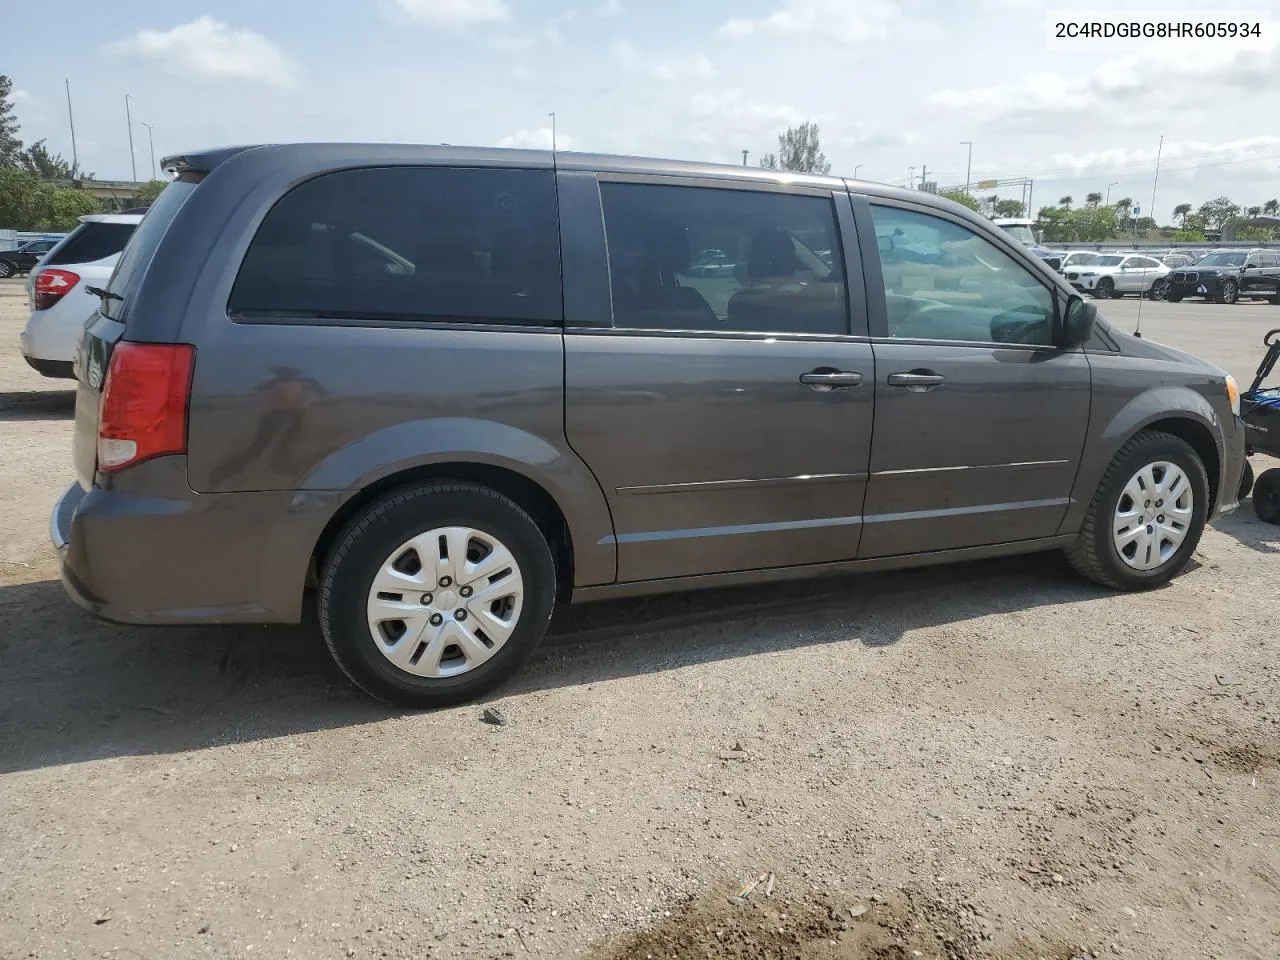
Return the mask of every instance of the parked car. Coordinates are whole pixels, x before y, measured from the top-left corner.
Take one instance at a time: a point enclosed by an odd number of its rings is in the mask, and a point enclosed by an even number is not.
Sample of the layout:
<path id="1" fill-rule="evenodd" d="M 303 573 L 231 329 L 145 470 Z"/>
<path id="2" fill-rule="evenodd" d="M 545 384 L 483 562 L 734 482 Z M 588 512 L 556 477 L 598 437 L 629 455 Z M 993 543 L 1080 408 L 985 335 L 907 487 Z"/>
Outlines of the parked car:
<path id="1" fill-rule="evenodd" d="M 1014 218 L 998 218 L 991 221 L 999 228 L 1029 249 L 1032 253 L 1046 262 L 1055 271 L 1061 271 L 1063 254 L 1046 247 L 1037 239 L 1033 229 L 1036 223 L 1034 219 Z"/>
<path id="2" fill-rule="evenodd" d="M 1219 368 L 1112 327 L 1044 263 L 982 217 L 932 194 L 828 177 L 701 164 L 473 148 L 310 144 L 212 150 L 165 161 L 176 173 L 126 247 L 79 348 L 73 482 L 55 505 L 50 527 L 68 594 L 94 614 L 126 623 L 297 622 L 314 584 L 321 633 L 338 664 L 360 688 L 389 701 L 421 707 L 461 702 L 492 690 L 530 659 L 558 603 L 1062 549 L 1079 573 L 1115 590 L 1155 588 L 1184 569 L 1209 518 L 1235 506 L 1245 453 L 1236 384 Z M 685 282 L 694 250 L 730 247 L 747 251 L 744 275 L 717 306 Z M 841 251 L 828 267 L 817 249 Z"/>
<path id="3" fill-rule="evenodd" d="M 35 239 L 25 242 L 11 250 L 0 252 L 0 279 L 7 278 L 29 272 L 33 266 L 61 241 L 61 237 Z"/>
<path id="4" fill-rule="evenodd" d="M 1204 255 L 1203 251 L 1183 250 L 1171 252 L 1160 257 L 1161 262 L 1172 269 L 1175 269 L 1186 266 L 1194 262 Z"/>
<path id="5" fill-rule="evenodd" d="M 1065 271 L 1066 280 L 1079 292 L 1089 293 L 1098 298 L 1119 298 L 1129 293 L 1149 296 L 1158 299 L 1164 296 L 1170 269 L 1154 258 L 1137 254 L 1099 254 L 1085 265 L 1071 268 Z"/>
<path id="6" fill-rule="evenodd" d="M 1267 299 L 1280 305 L 1280 251 L 1259 248 L 1250 250 L 1216 250 L 1185 267 L 1171 273 L 1168 299 L 1175 303 L 1186 297 L 1199 297 L 1219 303 L 1232 304 L 1243 298 Z"/>
<path id="7" fill-rule="evenodd" d="M 74 378 L 73 362 L 86 322 L 96 311 L 99 301 L 89 288 L 106 285 L 120 254 L 143 216 L 119 214 L 94 214 L 80 217 L 78 226 L 57 244 L 32 271 L 29 280 L 31 314 L 20 338 L 20 348 L 28 364 L 46 377 Z"/>
<path id="8" fill-rule="evenodd" d="M 1095 261 L 1099 254 L 1091 251 L 1071 251 L 1064 254 L 1061 265 L 1061 268 L 1063 272 L 1072 267 L 1080 267 L 1086 265 Z"/>

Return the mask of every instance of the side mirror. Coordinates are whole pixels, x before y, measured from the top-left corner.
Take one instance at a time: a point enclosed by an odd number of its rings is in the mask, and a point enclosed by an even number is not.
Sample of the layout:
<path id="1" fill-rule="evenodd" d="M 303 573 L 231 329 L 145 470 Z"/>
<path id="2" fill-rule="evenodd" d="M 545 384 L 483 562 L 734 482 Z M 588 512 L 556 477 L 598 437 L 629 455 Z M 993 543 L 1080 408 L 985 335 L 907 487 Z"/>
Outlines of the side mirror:
<path id="1" fill-rule="evenodd" d="M 1064 316 L 1062 336 L 1063 346 L 1070 347 L 1087 342 L 1091 337 L 1097 318 L 1097 308 L 1077 295 L 1073 295 L 1067 300 Z"/>

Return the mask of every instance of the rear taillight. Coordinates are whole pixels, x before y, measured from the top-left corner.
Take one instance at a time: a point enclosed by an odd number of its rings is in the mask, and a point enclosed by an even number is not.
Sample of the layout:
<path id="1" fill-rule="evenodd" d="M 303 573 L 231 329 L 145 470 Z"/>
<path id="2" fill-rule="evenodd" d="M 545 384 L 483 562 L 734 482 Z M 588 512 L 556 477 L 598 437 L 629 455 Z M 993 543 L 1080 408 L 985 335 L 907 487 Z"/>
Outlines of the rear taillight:
<path id="1" fill-rule="evenodd" d="M 186 344 L 147 344 L 119 342 L 112 354 L 102 391 L 97 449 L 99 470 L 110 473 L 160 455 L 185 453 L 186 447 L 186 423 L 195 348 Z"/>
<path id="2" fill-rule="evenodd" d="M 79 275 L 70 271 L 52 268 L 46 268 L 37 274 L 34 287 L 34 309 L 43 310 L 52 307 L 80 281 Z"/>

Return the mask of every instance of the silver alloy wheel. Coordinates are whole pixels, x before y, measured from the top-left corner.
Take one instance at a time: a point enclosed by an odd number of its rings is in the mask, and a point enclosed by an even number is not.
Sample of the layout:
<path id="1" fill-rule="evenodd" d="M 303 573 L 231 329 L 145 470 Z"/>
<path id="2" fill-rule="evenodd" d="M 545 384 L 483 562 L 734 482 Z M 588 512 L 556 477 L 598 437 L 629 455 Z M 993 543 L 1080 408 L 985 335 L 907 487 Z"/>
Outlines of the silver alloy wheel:
<path id="1" fill-rule="evenodd" d="M 1194 511 L 1194 491 L 1187 475 L 1180 467 L 1170 461 L 1155 461 L 1140 468 L 1123 488 L 1113 519 L 1113 543 L 1121 559 L 1130 567 L 1144 571 L 1155 569 L 1170 559 L 1183 543 L 1191 528 Z"/>
<path id="2" fill-rule="evenodd" d="M 490 533 L 467 527 L 447 527 L 429 530 L 401 544 L 377 570 L 367 598 L 367 620 L 375 645 L 393 666 L 419 677 L 438 678 L 457 676 L 475 669 L 496 655 L 515 630 L 523 606 L 524 588 L 520 567 L 511 551 Z"/>
<path id="3" fill-rule="evenodd" d="M 6 261 L 0 261 L 0 278 L 8 278 L 14 271 L 11 265 Z"/>

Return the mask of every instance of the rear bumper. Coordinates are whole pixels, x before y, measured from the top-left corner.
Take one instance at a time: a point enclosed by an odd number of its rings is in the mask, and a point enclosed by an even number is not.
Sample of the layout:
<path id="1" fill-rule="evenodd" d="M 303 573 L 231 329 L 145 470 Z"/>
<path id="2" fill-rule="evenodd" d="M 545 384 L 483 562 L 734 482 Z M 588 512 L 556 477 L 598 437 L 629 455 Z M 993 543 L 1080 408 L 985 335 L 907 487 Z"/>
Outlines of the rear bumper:
<path id="1" fill-rule="evenodd" d="M 50 520 L 50 538 L 57 553 L 62 584 L 73 601 L 98 617 L 125 624 L 164 624 L 297 622 L 311 555 L 324 524 L 342 499 L 339 494 L 250 493 L 198 495 L 185 488 L 185 458 L 171 457 L 139 465 L 129 473 L 147 471 L 147 488 L 168 487 L 170 495 L 143 494 L 72 484 L 54 506 Z M 174 472 L 180 470 L 181 484 L 176 487 Z"/>
<path id="2" fill-rule="evenodd" d="M 24 358 L 30 367 L 47 377 L 65 379 L 75 379 L 73 361 L 49 360 L 32 357 L 24 354 Z"/>

